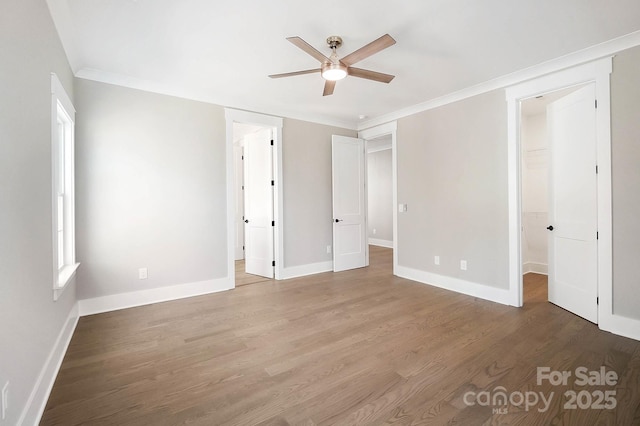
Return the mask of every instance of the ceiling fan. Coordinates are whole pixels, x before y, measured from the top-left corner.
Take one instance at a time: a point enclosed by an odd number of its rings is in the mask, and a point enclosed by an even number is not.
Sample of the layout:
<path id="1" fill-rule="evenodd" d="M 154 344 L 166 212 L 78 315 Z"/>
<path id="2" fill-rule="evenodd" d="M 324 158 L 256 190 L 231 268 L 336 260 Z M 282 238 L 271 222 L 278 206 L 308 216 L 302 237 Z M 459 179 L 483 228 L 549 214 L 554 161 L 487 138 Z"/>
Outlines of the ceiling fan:
<path id="1" fill-rule="evenodd" d="M 279 74 L 269 75 L 270 78 L 280 78 L 320 72 L 325 81 L 323 96 L 331 95 L 334 91 L 336 81 L 344 78 L 348 75 L 380 82 L 385 83 L 389 83 L 395 76 L 374 71 L 353 67 L 354 64 L 382 50 L 395 44 L 396 42 L 388 33 L 346 56 L 339 60 L 336 51 L 342 44 L 342 39 L 338 36 L 329 36 L 326 41 L 332 51 L 330 57 L 327 57 L 298 36 L 286 38 L 292 43 L 322 63 L 320 68 L 292 72 Z"/>

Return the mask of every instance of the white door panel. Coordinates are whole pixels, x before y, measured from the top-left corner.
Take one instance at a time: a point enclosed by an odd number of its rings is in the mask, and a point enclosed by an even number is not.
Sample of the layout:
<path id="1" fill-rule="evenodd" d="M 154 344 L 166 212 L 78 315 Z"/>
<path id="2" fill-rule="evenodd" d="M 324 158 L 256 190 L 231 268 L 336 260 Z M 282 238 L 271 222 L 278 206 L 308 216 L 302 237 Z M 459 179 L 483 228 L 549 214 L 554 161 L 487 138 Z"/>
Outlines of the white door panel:
<path id="1" fill-rule="evenodd" d="M 332 140 L 332 179 L 333 201 L 333 239 L 334 271 L 342 271 L 366 266 L 366 256 L 365 189 L 365 174 L 364 141 L 360 139 L 333 135 Z"/>
<path id="2" fill-rule="evenodd" d="M 244 259 L 244 194 L 243 185 L 244 181 L 243 154 L 243 147 L 239 144 L 234 144 L 233 150 L 234 152 L 234 186 L 236 194 L 235 215 L 235 260 L 239 260 Z"/>
<path id="3" fill-rule="evenodd" d="M 595 86 L 590 84 L 550 104 L 547 108 L 548 131 L 551 157 L 550 204 L 549 221 L 553 229 L 549 233 L 549 301 L 597 324 L 597 202 Z"/>
<path id="4" fill-rule="evenodd" d="M 250 274 L 273 278 L 274 274 L 273 262 L 274 258 L 273 243 L 274 238 L 273 215 L 273 162 L 271 142 L 271 132 L 269 128 L 246 136 L 244 144 L 244 170 L 245 200 L 244 205 L 245 227 L 245 271 Z"/>

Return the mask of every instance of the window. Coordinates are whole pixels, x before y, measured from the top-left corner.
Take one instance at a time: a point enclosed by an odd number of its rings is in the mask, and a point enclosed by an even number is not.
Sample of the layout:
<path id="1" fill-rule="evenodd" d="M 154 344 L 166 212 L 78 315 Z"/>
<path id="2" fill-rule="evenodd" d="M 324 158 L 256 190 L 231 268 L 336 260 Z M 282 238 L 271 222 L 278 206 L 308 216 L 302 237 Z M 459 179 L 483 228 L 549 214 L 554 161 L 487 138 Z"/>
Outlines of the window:
<path id="1" fill-rule="evenodd" d="M 75 261 L 75 229 L 74 174 L 74 128 L 75 110 L 62 85 L 56 75 L 52 74 L 51 86 L 52 96 L 52 186 L 53 261 L 54 269 L 53 280 L 54 300 L 56 300 L 74 275 L 79 264 Z"/>

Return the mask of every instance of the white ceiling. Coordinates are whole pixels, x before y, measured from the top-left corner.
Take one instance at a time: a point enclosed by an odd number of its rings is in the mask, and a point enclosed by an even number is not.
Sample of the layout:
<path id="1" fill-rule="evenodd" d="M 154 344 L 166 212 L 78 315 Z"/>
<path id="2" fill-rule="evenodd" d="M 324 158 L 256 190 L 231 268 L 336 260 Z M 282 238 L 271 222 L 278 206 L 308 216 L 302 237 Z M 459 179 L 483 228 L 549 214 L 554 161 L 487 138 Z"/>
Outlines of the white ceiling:
<path id="1" fill-rule="evenodd" d="M 335 124 L 356 128 L 359 121 L 375 118 L 640 30 L 640 0 L 403 0 L 399 1 L 367 0 L 338 1 L 280 0 L 261 1 L 179 0 L 47 0 L 73 70 L 78 76 L 182 96 L 237 108 Z M 282 79 L 270 79 L 266 75 L 319 67 L 319 62 L 285 40 L 289 36 L 299 36 L 327 55 L 326 36 L 340 35 L 345 42 L 338 52 L 342 57 L 386 33 L 396 38 L 397 44 L 361 62 L 356 66 L 395 75 L 395 79 L 388 85 L 352 77 L 338 82 L 334 95 L 322 97 L 323 80 L 318 73 Z"/>

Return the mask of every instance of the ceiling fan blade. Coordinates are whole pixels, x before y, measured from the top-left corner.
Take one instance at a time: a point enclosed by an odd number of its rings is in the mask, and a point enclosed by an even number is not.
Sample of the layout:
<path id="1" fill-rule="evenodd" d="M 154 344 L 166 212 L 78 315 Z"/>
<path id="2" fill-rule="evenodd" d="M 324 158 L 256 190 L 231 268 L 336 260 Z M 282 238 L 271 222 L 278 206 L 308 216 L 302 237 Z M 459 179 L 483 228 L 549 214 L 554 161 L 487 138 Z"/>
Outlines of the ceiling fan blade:
<path id="1" fill-rule="evenodd" d="M 323 96 L 331 95 L 333 94 L 336 83 L 336 81 L 334 81 L 326 80 L 325 83 L 323 94 Z"/>
<path id="2" fill-rule="evenodd" d="M 295 76 L 300 75 L 309 74 L 319 72 L 322 70 L 320 69 L 311 69 L 309 70 L 305 70 L 293 72 L 270 75 L 268 76 L 271 78 L 279 78 Z"/>
<path id="3" fill-rule="evenodd" d="M 301 38 L 297 36 L 289 37 L 286 39 L 299 48 L 315 58 L 322 63 L 326 62 L 330 62 L 329 58 L 328 58 L 323 54 L 316 49 Z"/>
<path id="4" fill-rule="evenodd" d="M 384 49 L 391 46 L 397 42 L 388 34 L 386 34 L 357 50 L 346 56 L 340 60 L 344 64 L 348 66 L 352 65 Z"/>
<path id="5" fill-rule="evenodd" d="M 353 67 L 348 67 L 348 75 L 352 76 L 372 80 L 379 82 L 385 83 L 389 83 L 393 80 L 395 76 L 387 74 L 369 70 Z"/>

